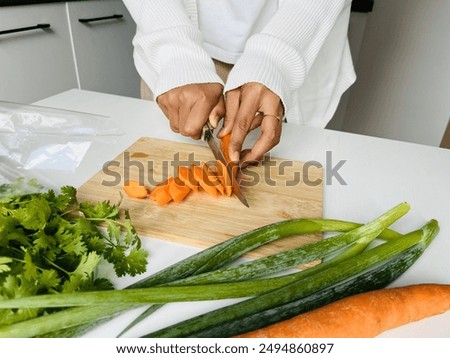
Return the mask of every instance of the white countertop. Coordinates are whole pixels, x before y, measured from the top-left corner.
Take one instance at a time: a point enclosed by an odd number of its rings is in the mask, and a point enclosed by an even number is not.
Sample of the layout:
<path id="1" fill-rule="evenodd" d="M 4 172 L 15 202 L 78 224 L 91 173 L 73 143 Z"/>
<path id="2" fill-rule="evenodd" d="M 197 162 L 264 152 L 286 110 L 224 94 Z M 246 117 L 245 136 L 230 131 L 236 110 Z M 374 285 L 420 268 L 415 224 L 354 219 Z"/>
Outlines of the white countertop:
<path id="1" fill-rule="evenodd" d="M 338 172 L 348 185 L 341 185 L 335 178 L 324 186 L 324 217 L 329 218 L 361 222 L 367 222 L 399 203 L 408 201 L 412 210 L 392 227 L 398 231 L 407 232 L 418 228 L 431 218 L 439 221 L 441 230 L 438 236 L 420 259 L 400 278 L 393 285 L 398 286 L 423 282 L 450 283 L 450 150 L 328 130 L 300 127 L 289 123 L 284 126 L 281 143 L 271 152 L 273 156 L 304 161 L 315 160 L 326 166 L 326 152 L 332 152 L 331 168 L 342 160 L 346 160 Z M 118 137 L 113 145 L 106 143 L 93 143 L 74 175 L 62 175 L 53 179 L 60 185 L 79 186 L 102 168 L 103 163 L 114 158 L 141 136 L 193 143 L 194 141 L 171 132 L 166 119 L 155 103 L 137 99 L 80 90 L 70 90 L 35 103 L 39 105 L 105 115 L 117 120 L 124 134 Z M 450 312 L 386 332 L 380 337 L 450 337 Z M 153 271 L 162 267 L 164 254 L 170 253 L 170 260 L 179 260 L 197 250 L 145 237 L 146 246 L 151 252 Z M 116 320 L 89 333 L 91 337 L 112 337 L 123 325 L 123 321 Z M 130 332 L 130 337 L 151 331 L 148 325 Z M 195 304 L 199 311 L 205 310 L 209 303 Z"/>

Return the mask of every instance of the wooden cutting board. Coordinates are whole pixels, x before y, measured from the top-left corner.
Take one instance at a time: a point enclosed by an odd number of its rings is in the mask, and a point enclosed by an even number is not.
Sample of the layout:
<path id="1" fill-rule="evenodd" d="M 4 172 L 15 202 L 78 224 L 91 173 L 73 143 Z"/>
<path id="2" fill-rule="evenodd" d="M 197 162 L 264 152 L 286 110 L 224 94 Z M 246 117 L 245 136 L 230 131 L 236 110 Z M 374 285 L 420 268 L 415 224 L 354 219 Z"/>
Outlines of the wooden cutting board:
<path id="1" fill-rule="evenodd" d="M 235 196 L 213 198 L 205 192 L 191 192 L 183 202 L 160 206 L 148 199 L 133 199 L 126 196 L 122 189 L 123 183 L 130 178 L 144 183 L 150 188 L 173 174 L 175 167 L 197 161 L 213 161 L 214 159 L 208 147 L 143 137 L 109 163 L 105 163 L 103 169 L 81 186 L 78 190 L 78 200 L 99 201 L 108 200 L 112 203 L 118 203 L 123 193 L 121 208 L 129 210 L 132 221 L 141 236 L 166 240 L 201 248 L 209 247 L 237 235 L 271 223 L 294 218 L 322 218 L 323 179 L 323 170 L 314 165 L 305 167 L 303 162 L 285 160 L 277 158 L 267 158 L 260 166 L 247 168 L 241 174 L 242 191 L 248 201 L 250 208 L 245 207 Z M 305 235 L 280 240 L 259 248 L 246 256 L 252 258 L 285 250 L 298 245 L 319 240 L 321 235 Z"/>

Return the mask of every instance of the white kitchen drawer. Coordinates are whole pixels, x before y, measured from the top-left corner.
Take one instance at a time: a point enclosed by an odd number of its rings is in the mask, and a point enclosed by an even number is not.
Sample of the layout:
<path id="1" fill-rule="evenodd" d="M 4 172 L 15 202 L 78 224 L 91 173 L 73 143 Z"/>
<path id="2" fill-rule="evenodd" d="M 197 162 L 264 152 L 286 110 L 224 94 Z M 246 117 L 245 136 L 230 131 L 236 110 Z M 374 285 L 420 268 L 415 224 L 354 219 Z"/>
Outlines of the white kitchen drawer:
<path id="1" fill-rule="evenodd" d="M 71 45 L 65 3 L 0 7 L 0 32 L 13 29 L 34 26 L 38 24 L 50 24 L 50 29 L 39 29 L 0 35 L 0 100 L 27 103 L 33 102 L 72 88 L 77 87 L 76 75 Z"/>
<path id="2" fill-rule="evenodd" d="M 136 26 L 124 4 L 119 0 L 75 2 L 67 2 L 70 23 L 81 89 L 96 91 L 134 97 L 139 97 L 139 87 L 140 79 L 134 65 L 132 40 L 136 30 Z M 81 23 L 79 19 L 93 19 L 95 20 Z M 117 18 L 100 19 L 115 16 Z"/>

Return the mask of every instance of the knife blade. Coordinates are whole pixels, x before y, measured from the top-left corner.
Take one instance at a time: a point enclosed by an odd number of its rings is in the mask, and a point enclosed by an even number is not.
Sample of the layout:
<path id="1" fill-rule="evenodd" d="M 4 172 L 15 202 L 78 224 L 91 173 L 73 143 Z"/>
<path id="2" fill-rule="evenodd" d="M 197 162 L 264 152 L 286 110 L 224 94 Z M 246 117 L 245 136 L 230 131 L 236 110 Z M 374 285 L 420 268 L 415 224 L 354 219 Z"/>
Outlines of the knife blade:
<path id="1" fill-rule="evenodd" d="M 250 207 L 240 188 L 239 184 L 234 176 L 231 168 L 228 164 L 217 142 L 214 137 L 213 133 L 214 129 L 208 121 L 203 128 L 202 134 L 202 138 L 208 145 L 212 152 L 214 157 L 225 165 L 228 175 L 231 179 L 232 183 L 232 192 L 245 206 Z"/>

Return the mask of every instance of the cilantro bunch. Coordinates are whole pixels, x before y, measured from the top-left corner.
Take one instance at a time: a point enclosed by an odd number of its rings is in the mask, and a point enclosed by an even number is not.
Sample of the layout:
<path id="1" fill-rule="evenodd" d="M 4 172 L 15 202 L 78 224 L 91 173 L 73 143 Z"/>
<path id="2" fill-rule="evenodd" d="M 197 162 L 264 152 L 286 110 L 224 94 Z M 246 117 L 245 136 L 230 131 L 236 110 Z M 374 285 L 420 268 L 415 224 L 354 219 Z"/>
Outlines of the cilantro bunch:
<path id="1" fill-rule="evenodd" d="M 134 275 L 145 272 L 147 263 L 147 252 L 141 248 L 141 242 L 131 222 L 128 211 L 122 219 L 118 205 L 113 205 L 106 201 L 95 203 L 77 201 L 75 188 L 70 186 L 61 187 L 59 195 L 52 190 L 19 195 L 14 190 L 18 184 L 4 185 L 0 189 L 0 193 L 6 194 L 0 200 L 0 300 L 50 293 L 65 293 L 78 291 L 114 289 L 109 279 L 96 276 L 96 268 L 102 259 L 111 263 L 117 276 Z M 17 310 L 0 310 L 0 325 L 25 320 L 45 313 L 43 309 L 21 309 Z"/>

